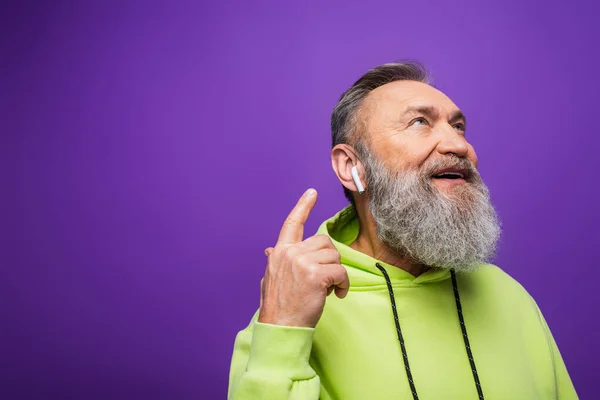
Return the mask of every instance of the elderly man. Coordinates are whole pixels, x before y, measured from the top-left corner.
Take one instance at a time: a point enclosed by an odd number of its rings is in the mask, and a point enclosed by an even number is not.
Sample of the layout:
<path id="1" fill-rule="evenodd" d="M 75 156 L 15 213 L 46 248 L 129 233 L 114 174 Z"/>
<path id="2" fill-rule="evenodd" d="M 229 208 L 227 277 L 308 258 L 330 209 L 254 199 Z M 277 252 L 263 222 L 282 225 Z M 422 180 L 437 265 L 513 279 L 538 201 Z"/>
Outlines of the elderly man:
<path id="1" fill-rule="evenodd" d="M 378 66 L 364 75 L 344 93 L 332 114 L 332 166 L 351 204 L 321 225 L 316 236 L 303 239 L 303 226 L 316 202 L 317 193 L 311 188 L 303 195 L 283 225 L 276 245 L 264 251 L 269 259 L 261 286 L 261 306 L 248 327 L 237 335 L 232 361 L 229 388 L 229 399 L 362 399 L 511 399 L 577 399 L 577 395 L 549 329 L 534 300 L 521 285 L 497 267 L 486 263 L 493 254 L 501 230 L 487 190 L 477 170 L 477 157 L 466 136 L 466 117 L 446 95 L 430 85 L 425 69 L 417 63 L 394 63 Z"/>

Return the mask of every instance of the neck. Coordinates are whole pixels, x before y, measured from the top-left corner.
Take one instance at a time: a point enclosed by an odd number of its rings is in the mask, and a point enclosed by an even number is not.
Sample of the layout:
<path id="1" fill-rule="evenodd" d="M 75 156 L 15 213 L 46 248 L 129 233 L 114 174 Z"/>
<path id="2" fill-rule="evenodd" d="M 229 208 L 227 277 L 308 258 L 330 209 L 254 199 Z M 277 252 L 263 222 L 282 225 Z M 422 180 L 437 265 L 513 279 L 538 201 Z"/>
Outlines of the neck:
<path id="1" fill-rule="evenodd" d="M 350 247 L 383 262 L 392 265 L 405 271 L 416 277 L 430 269 L 430 268 L 422 264 L 414 263 L 396 252 L 390 249 L 378 239 L 375 223 L 368 209 L 368 199 L 362 198 L 356 200 L 356 209 L 359 220 L 359 233 L 355 241 L 349 245 Z"/>

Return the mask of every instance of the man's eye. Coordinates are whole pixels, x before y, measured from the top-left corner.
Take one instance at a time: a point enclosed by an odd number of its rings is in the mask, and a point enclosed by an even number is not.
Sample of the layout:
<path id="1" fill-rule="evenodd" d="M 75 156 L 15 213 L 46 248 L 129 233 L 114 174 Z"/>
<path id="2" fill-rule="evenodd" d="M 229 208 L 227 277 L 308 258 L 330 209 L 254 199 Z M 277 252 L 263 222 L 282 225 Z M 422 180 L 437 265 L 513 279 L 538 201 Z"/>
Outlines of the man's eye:
<path id="1" fill-rule="evenodd" d="M 427 124 L 427 120 L 425 118 L 421 117 L 420 117 L 413 120 L 410 125 L 425 125 Z"/>
<path id="2" fill-rule="evenodd" d="M 454 125 L 454 128 L 460 131 L 465 131 L 465 124 L 462 123 L 458 123 Z"/>

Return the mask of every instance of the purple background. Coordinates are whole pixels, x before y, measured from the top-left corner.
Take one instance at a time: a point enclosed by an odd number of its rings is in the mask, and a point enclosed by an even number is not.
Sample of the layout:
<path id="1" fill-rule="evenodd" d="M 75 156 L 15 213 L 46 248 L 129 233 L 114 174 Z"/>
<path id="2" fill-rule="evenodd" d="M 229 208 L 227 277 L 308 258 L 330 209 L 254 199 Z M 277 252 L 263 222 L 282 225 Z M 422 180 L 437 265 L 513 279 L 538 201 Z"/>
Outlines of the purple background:
<path id="1" fill-rule="evenodd" d="M 598 257 L 600 217 L 595 185 L 598 181 L 599 28 L 593 2 L 515 0 L 496 2 L 438 0 L 413 2 L 234 2 L 160 4 L 155 2 L 22 2 L 2 9 L 1 100 L 2 239 L 0 293 L 0 398 L 89 399 L 225 399 L 232 346 L 236 332 L 245 327 L 258 304 L 259 282 L 265 264 L 263 249 L 274 243 L 282 220 L 305 188 L 316 187 L 321 197 L 308 225 L 309 234 L 345 204 L 341 188 L 330 169 L 329 115 L 341 93 L 366 70 L 378 64 L 402 58 L 417 58 L 431 69 L 438 85 L 469 115 L 469 136 L 479 154 L 481 170 L 505 225 L 497 264 L 520 281 L 538 301 L 553 331 L 581 398 L 596 398 L 597 390 L 599 280 Z"/>

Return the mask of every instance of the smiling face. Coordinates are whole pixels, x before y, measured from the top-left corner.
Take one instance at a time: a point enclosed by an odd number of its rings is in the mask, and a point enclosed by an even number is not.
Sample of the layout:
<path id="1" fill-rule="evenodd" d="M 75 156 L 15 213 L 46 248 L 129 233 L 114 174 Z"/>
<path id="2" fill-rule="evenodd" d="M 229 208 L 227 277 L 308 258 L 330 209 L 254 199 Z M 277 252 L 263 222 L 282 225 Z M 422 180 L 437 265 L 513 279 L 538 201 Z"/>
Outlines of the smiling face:
<path id="1" fill-rule="evenodd" d="M 430 86 L 414 81 L 397 81 L 383 85 L 369 93 L 362 103 L 358 116 L 360 137 L 355 144 L 357 157 L 363 168 L 366 190 L 365 199 L 380 241 L 397 254 L 415 263 L 433 267 L 472 270 L 493 255 L 500 230 L 498 219 L 489 197 L 489 193 L 476 168 L 477 160 L 474 150 L 465 137 L 466 120 L 463 114 L 447 96 Z"/>
<path id="2" fill-rule="evenodd" d="M 443 192 L 458 190 L 457 186 L 468 184 L 472 177 L 472 171 L 477 165 L 477 157 L 473 148 L 465 136 L 466 120 L 459 108 L 442 92 L 424 83 L 413 81 L 395 81 L 376 88 L 364 99 L 359 112 L 359 117 L 363 124 L 363 138 L 371 151 L 391 171 L 428 171 L 434 185 Z M 443 161 L 450 159 L 463 161 L 447 163 Z"/>

